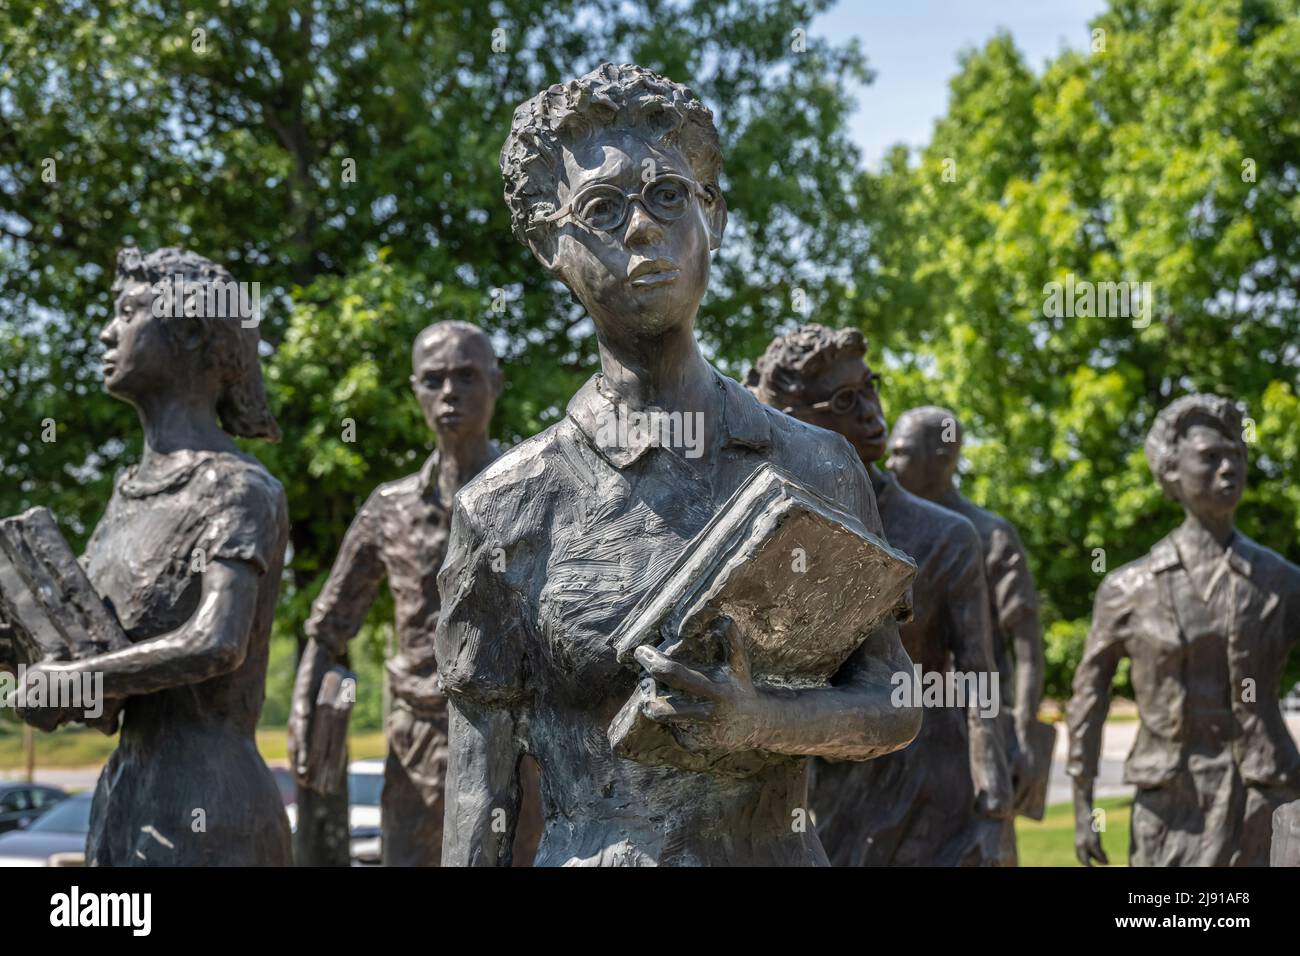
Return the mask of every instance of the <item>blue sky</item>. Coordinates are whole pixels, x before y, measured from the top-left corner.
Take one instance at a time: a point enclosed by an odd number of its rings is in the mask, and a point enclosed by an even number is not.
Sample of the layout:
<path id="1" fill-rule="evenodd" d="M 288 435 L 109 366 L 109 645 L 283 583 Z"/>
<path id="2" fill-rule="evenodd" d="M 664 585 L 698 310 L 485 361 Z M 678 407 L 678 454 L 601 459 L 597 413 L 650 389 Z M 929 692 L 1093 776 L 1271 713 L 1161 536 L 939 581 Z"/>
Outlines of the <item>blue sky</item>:
<path id="1" fill-rule="evenodd" d="M 876 168 L 887 149 L 898 141 L 916 147 L 928 141 L 934 121 L 946 110 L 949 78 L 955 73 L 960 50 L 981 45 L 1001 27 L 1008 30 L 1029 65 L 1037 71 L 1065 47 L 1084 49 L 1090 39 L 1087 23 L 1105 8 L 1107 0 L 840 0 L 839 4 L 813 22 L 809 33 L 838 39 L 857 36 L 876 75 L 874 84 L 854 90 L 859 105 L 849 127 L 869 167 Z"/>

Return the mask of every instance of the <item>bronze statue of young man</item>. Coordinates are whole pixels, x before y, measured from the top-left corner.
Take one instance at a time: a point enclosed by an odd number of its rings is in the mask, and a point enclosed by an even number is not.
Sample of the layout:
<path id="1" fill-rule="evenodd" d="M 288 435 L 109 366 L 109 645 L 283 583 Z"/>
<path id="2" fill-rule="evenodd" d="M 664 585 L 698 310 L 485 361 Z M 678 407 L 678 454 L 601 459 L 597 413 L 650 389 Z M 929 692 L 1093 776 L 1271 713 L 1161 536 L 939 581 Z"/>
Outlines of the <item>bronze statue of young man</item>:
<path id="1" fill-rule="evenodd" d="M 869 634 L 825 689 L 774 689 L 751 681 L 744 642 L 734 622 L 716 618 L 710 631 L 728 658 L 713 669 L 695 669 L 646 646 L 636 650 L 636 665 L 618 661 L 610 636 L 740 485 L 764 464 L 775 464 L 854 514 L 877 536 L 882 532 L 867 474 L 843 438 L 769 410 L 707 363 L 694 337 L 694 322 L 728 215 L 720 189 L 721 143 L 710 112 L 688 88 L 637 66 L 605 64 L 584 77 L 545 90 L 518 108 L 500 158 L 516 235 L 583 303 L 595 326 L 602 370 L 573 398 L 563 421 L 508 451 L 456 497 L 448 556 L 439 580 L 444 605 L 437 636 L 438 667 L 450 701 L 450 748 L 444 864 L 507 864 L 518 799 L 517 766 L 525 751 L 538 759 L 545 824 L 536 860 L 539 865 L 817 865 L 828 861 L 806 817 L 807 755 L 864 760 L 904 747 L 918 732 L 920 710 L 892 703 L 890 675 L 912 669 L 892 617 Z M 651 701 L 642 713 L 668 728 L 685 722 L 712 754 L 756 753 L 752 767 L 733 773 L 650 766 L 614 755 L 607 733 L 611 720 L 648 675 L 674 692 Z M 605 427 L 625 411 L 693 418 L 691 447 L 661 444 L 641 429 L 624 435 Z"/>
<path id="2" fill-rule="evenodd" d="M 419 332 L 412 348 L 412 385 L 427 423 L 436 436 L 436 449 L 418 473 L 378 486 L 366 501 L 346 533 L 327 582 L 314 603 L 305 628 L 310 639 L 300 662 L 290 729 L 295 770 L 304 781 L 312 712 L 323 671 L 343 657 L 387 578 L 393 596 L 399 652 L 386 664 L 392 699 L 387 728 L 388 753 L 381 797 L 382 855 L 385 866 L 437 866 L 441 855 L 447 734 L 446 701 L 438 685 L 433 639 L 440 609 L 436 575 L 446 554 L 452 501 L 459 490 L 500 454 L 487 434 L 503 380 L 491 342 L 481 329 L 461 321 L 444 321 Z"/>
<path id="3" fill-rule="evenodd" d="M 885 453 L 888 430 L 877 388 L 878 377 L 865 363 L 866 341 L 860 332 L 805 325 L 771 343 L 751 374 L 750 385 L 760 400 L 813 425 L 836 431 L 849 440 L 869 473 L 888 541 L 913 557 L 919 569 L 913 584 L 914 619 L 900 628 L 905 649 L 924 674 L 962 672 L 982 679 L 991 696 L 927 709 L 918 739 L 902 751 L 865 763 L 815 762 L 811 799 L 818 832 L 834 865 L 1014 865 L 1016 848 L 1003 840 L 1004 821 L 1012 815 L 1010 781 L 1004 747 L 994 719 L 999 704 L 992 646 L 992 634 L 981 544 L 975 528 L 963 517 L 909 493 L 875 465 Z"/>
<path id="4" fill-rule="evenodd" d="M 119 474 L 110 500 L 81 557 L 88 579 L 115 614 L 132 646 L 72 661 L 29 667 L 29 681 L 48 675 L 102 674 L 105 698 L 123 702 L 120 742 L 99 777 L 92 805 L 85 861 L 91 866 L 281 866 L 290 864 L 290 829 L 274 779 L 259 754 L 254 735 L 264 698 L 270 636 L 288 535 L 288 511 L 283 489 L 258 461 L 237 447 L 233 437 L 279 440 L 279 430 L 267 404 L 259 364 L 257 318 L 230 304 L 234 280 L 224 268 L 196 254 L 169 247 L 148 253 L 126 248 L 118 256 L 113 316 L 102 332 L 105 389 L 138 411 L 144 435 L 142 459 Z"/>
<path id="5" fill-rule="evenodd" d="M 1013 785 L 1018 803 L 1047 767 L 1037 765 L 1030 734 L 1042 699 L 1045 675 L 1044 645 L 1038 611 L 1038 599 L 1026 552 L 1015 527 L 1005 518 L 976 505 L 958 491 L 953 482 L 961 455 L 962 427 L 954 413 L 942 407 L 925 406 L 905 411 L 896 421 L 886 464 L 902 486 L 916 496 L 932 501 L 969 519 L 981 537 L 994 632 L 993 653 L 1001 678 L 1004 710 L 1001 720 L 1011 766 Z M 1004 838 L 1014 845 L 1013 820 L 1007 819 Z"/>
<path id="6" fill-rule="evenodd" d="M 1231 400 L 1213 395 L 1187 395 L 1159 413 L 1144 445 L 1148 463 L 1165 494 L 1183 506 L 1186 520 L 1141 558 L 1108 574 L 1097 591 L 1091 627 L 1069 705 L 1070 772 L 1075 784 L 1076 850 L 1080 863 L 1107 862 L 1093 818 L 1092 792 L 1112 679 L 1120 660 L 1127 656 L 1141 724 L 1125 765 L 1125 781 L 1138 787 L 1132 808 L 1130 864 L 1145 866 L 1267 866 L 1269 859 L 1273 812 L 1300 797 L 1300 754 L 1285 725 L 1279 704 L 1279 686 L 1288 655 L 1300 633 L 1300 568 L 1234 529 L 1235 513 L 1245 487 L 1248 461 L 1241 412 Z"/>

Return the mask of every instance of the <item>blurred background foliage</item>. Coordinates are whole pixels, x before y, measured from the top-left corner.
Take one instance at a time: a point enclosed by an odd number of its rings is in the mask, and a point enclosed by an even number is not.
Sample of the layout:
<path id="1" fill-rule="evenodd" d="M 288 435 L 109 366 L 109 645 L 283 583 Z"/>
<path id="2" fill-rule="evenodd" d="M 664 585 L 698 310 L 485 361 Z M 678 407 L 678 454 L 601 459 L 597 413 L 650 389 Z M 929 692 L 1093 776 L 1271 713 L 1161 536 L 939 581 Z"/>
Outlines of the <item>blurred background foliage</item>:
<path id="1" fill-rule="evenodd" d="M 79 546 L 104 508 L 115 471 L 140 451 L 135 414 L 100 393 L 97 332 L 109 316 L 112 264 L 120 246 L 184 245 L 261 284 L 268 385 L 286 440 L 250 447 L 287 486 L 293 525 L 264 720 L 283 721 L 301 624 L 353 513 L 375 484 L 415 470 L 430 446 L 407 382 L 412 335 L 438 319 L 469 319 L 493 333 L 509 381 L 493 430 L 508 445 L 552 424 L 597 362 L 589 319 L 511 237 L 496 158 L 515 106 L 540 89 L 612 60 L 637 62 L 690 85 L 714 110 L 723 137 L 730 224 L 698 326 L 709 356 L 738 376 L 774 335 L 801 319 L 861 327 L 870 337 L 890 417 L 925 401 L 957 409 L 968 433 L 963 490 L 1019 524 L 1043 598 L 1052 694 L 1066 695 L 1098 583 L 1097 548 L 1108 571 L 1142 554 L 1180 515 L 1151 482 L 1139 448 L 1153 414 L 1177 394 L 1204 389 L 1241 398 L 1254 422 L 1251 483 L 1240 523 L 1256 539 L 1300 561 L 1300 312 L 1300 11 L 1296 0 L 1115 0 L 1095 22 L 1092 52 L 1066 52 L 1036 72 L 1003 34 L 962 56 L 951 83 L 951 102 L 924 150 L 895 149 L 880 170 L 866 170 L 845 132 L 853 85 L 871 80 L 867 60 L 856 43 L 796 34 L 833 0 L 502 0 L 460 5 L 427 0 L 248 0 L 67 0 L 59 5 L 9 0 L 0 42 L 0 514 L 48 504 Z M 1153 282 L 1159 303 L 1147 329 L 1120 318 L 1046 318 L 1043 285 L 1071 273 L 1083 280 Z M 374 608 L 352 659 L 361 676 L 356 726 L 377 726 L 391 602 Z M 57 442 L 40 441 L 44 420 L 57 422 Z M 56 183 L 42 181 L 45 159 L 54 158 Z"/>

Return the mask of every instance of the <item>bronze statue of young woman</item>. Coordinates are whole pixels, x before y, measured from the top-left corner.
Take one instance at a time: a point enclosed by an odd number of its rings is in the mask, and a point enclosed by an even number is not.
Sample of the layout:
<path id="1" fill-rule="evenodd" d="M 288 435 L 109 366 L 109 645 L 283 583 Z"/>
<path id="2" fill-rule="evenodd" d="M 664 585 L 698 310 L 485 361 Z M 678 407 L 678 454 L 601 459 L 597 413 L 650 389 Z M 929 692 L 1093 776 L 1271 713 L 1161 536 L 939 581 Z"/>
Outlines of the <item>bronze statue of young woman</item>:
<path id="1" fill-rule="evenodd" d="M 69 663 L 43 664 L 27 672 L 101 673 L 107 701 L 123 701 L 120 744 L 101 773 L 93 800 L 86 855 L 89 866 L 290 864 L 290 832 L 278 790 L 255 745 L 254 732 L 263 703 L 269 639 L 287 538 L 287 507 L 282 487 L 254 458 L 239 449 L 231 436 L 279 440 L 279 431 L 267 405 L 259 364 L 257 324 L 225 294 L 236 287 L 227 270 L 195 254 L 165 247 L 149 254 L 127 248 L 118 257 L 114 316 L 103 331 L 105 389 L 137 410 L 145 434 L 141 462 L 124 470 L 81 560 L 91 583 L 115 613 L 132 646 Z"/>
<path id="2" fill-rule="evenodd" d="M 754 685 L 736 625 L 717 619 L 713 633 L 730 651 L 727 662 L 699 671 L 642 646 L 633 665 L 617 661 L 610 635 L 743 481 L 764 463 L 774 463 L 860 517 L 868 530 L 884 537 L 867 474 L 844 438 L 770 410 L 704 360 L 694 336 L 694 322 L 728 215 L 718 183 L 722 155 L 712 115 L 687 88 L 637 66 L 605 64 L 587 76 L 544 91 L 518 108 L 500 159 L 516 235 L 585 307 L 595 326 L 602 370 L 573 397 L 564 420 L 501 456 L 456 496 L 447 560 L 440 575 L 442 609 L 436 641 L 439 672 L 450 703 L 450 749 L 443 865 L 506 865 L 518 804 L 518 765 L 526 751 L 540 764 L 544 828 L 536 865 L 826 864 L 827 860 L 806 813 L 808 755 L 861 761 L 897 750 L 916 736 L 921 712 L 891 703 L 891 674 L 912 669 L 892 618 L 874 630 L 824 689 L 781 689 Z M 646 675 L 669 689 L 643 712 L 668 726 L 683 722 L 716 753 L 756 752 L 760 757 L 744 772 L 691 771 L 646 765 L 613 755 L 606 728 Z M 687 416 L 700 427 L 683 447 L 666 446 L 648 431 L 609 428 L 629 412 Z"/>

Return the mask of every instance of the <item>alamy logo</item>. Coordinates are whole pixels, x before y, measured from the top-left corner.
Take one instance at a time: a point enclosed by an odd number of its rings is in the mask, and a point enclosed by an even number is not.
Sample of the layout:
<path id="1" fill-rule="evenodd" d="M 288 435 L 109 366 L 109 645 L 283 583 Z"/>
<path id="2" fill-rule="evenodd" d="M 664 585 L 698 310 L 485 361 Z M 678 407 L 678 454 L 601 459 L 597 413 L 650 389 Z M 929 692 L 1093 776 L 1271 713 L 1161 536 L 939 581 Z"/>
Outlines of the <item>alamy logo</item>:
<path id="1" fill-rule="evenodd" d="M 20 663 L 15 674 L 0 671 L 0 706 L 8 706 L 23 710 L 35 710 L 48 707 L 82 712 L 87 720 L 98 719 L 103 713 L 103 672 L 70 673 L 38 669 L 30 679 L 27 666 Z"/>
<path id="2" fill-rule="evenodd" d="M 630 410 L 621 402 L 616 409 L 603 412 L 598 419 L 595 441 L 602 447 L 628 448 L 645 443 L 655 447 L 683 448 L 687 458 L 700 458 L 703 454 L 704 417 L 702 412 L 667 412 L 660 410 L 640 411 Z"/>
<path id="3" fill-rule="evenodd" d="M 895 672 L 890 680 L 893 687 L 891 702 L 895 707 L 955 708 L 978 707 L 979 716 L 985 718 L 998 716 L 1000 703 L 1000 676 L 997 671 L 987 672 L 923 671 L 920 664 L 915 664 L 912 672 Z"/>
<path id="4" fill-rule="evenodd" d="M 192 282 L 185 279 L 183 275 L 177 273 L 168 280 L 160 280 L 151 287 L 154 297 L 152 312 L 155 317 L 190 318 L 237 318 L 244 329 L 256 326 L 260 320 L 260 282 L 249 282 L 215 280 Z"/>
<path id="5" fill-rule="evenodd" d="M 1053 281 L 1043 287 L 1044 300 L 1043 313 L 1048 318 L 1074 317 L 1131 318 L 1133 328 L 1145 328 L 1150 325 L 1154 298 L 1151 282 L 1136 282 L 1130 281 L 1094 283 L 1088 280 L 1076 280 L 1074 273 L 1068 273 L 1064 283 Z"/>
<path id="6" fill-rule="evenodd" d="M 51 897 L 50 925 L 54 927 L 130 927 L 136 937 L 148 936 L 151 931 L 151 893 L 81 893 L 78 886 L 73 885 L 69 893 L 58 893 Z"/>

